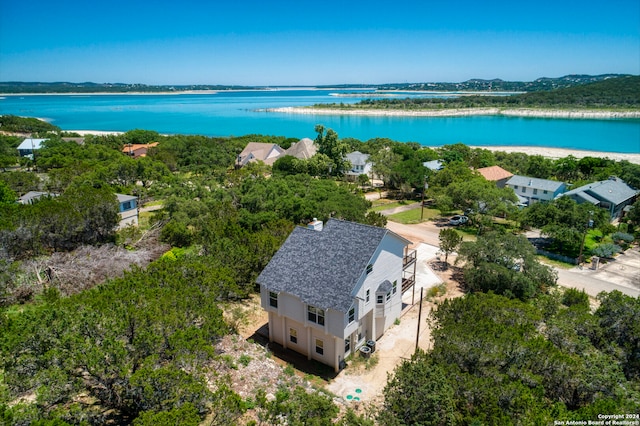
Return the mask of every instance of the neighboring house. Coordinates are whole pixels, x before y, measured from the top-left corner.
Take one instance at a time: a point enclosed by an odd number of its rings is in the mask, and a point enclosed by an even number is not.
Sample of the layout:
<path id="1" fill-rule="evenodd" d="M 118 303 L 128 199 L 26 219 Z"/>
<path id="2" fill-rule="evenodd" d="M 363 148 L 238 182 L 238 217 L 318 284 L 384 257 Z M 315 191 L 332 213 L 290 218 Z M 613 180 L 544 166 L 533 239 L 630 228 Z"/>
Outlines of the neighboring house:
<path id="1" fill-rule="evenodd" d="M 261 305 L 268 313 L 269 340 L 330 366 L 337 371 L 344 366 L 344 359 L 367 341 L 378 339 L 401 315 L 403 289 L 415 284 L 415 251 L 408 252 L 407 247 L 411 242 L 386 229 L 331 218 L 323 228 L 322 222 L 315 220 L 307 228 L 296 227 L 256 280 L 260 286 Z"/>
<path id="2" fill-rule="evenodd" d="M 507 182 L 513 175 L 513 174 L 502 168 L 498 166 L 491 166 L 477 169 L 477 172 L 481 175 L 488 181 L 495 182 L 498 188 L 504 188 Z"/>
<path id="3" fill-rule="evenodd" d="M 120 194 L 116 194 L 119 205 L 119 209 L 120 221 L 117 229 L 121 229 L 131 225 L 137 226 L 139 214 L 137 206 L 137 197 L 128 195 Z"/>
<path id="4" fill-rule="evenodd" d="M 351 166 L 350 170 L 346 171 L 345 175 L 347 178 L 355 180 L 359 176 L 364 174 L 370 177 L 372 169 L 372 163 L 368 161 L 369 157 L 369 154 L 364 154 L 358 151 L 346 154 L 346 159 L 350 162 Z"/>
<path id="5" fill-rule="evenodd" d="M 444 166 L 442 162 L 439 160 L 431 160 L 433 161 L 424 162 L 423 165 L 426 168 L 432 171 L 437 171 L 441 170 Z"/>
<path id="6" fill-rule="evenodd" d="M 276 144 L 254 142 L 250 142 L 238 156 L 236 162 L 236 167 L 241 167 L 252 161 L 261 161 L 268 165 L 272 165 L 277 159 L 286 152 L 281 147 Z"/>
<path id="7" fill-rule="evenodd" d="M 34 191 L 30 191 L 18 198 L 17 202 L 21 204 L 32 204 L 38 200 L 43 197 L 56 197 L 57 194 L 46 192 Z"/>
<path id="8" fill-rule="evenodd" d="M 562 182 L 517 175 L 513 175 L 504 186 L 512 188 L 521 201 L 522 205 L 530 205 L 536 202 L 543 201 L 548 201 L 552 200 L 566 189 L 566 184 Z"/>
<path id="9" fill-rule="evenodd" d="M 314 141 L 308 138 L 304 138 L 293 144 L 285 151 L 285 155 L 290 155 L 299 159 L 308 159 L 314 156 L 317 152 L 317 147 Z"/>
<path id="10" fill-rule="evenodd" d="M 28 157 L 32 158 L 35 151 L 41 148 L 42 143 L 48 139 L 40 139 L 26 138 L 18 147 L 19 155 L 22 157 Z"/>
<path id="11" fill-rule="evenodd" d="M 142 144 L 127 144 L 123 147 L 122 152 L 130 156 L 135 159 L 146 156 L 149 149 L 158 145 L 158 142 L 152 142 L 154 143 Z"/>
<path id="12" fill-rule="evenodd" d="M 610 177 L 609 179 L 592 183 L 579 187 L 560 195 L 561 196 L 569 196 L 578 203 L 588 202 L 594 205 L 607 210 L 612 220 L 621 217 L 624 208 L 634 203 L 640 191 L 633 189 L 620 179 L 616 177 Z"/>

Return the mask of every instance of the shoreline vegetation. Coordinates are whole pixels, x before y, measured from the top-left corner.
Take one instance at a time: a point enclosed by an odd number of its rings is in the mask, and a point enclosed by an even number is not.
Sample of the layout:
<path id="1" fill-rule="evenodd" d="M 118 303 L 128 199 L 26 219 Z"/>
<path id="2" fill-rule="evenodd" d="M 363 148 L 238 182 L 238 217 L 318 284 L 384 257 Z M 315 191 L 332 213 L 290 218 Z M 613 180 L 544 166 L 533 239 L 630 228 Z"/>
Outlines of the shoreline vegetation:
<path id="1" fill-rule="evenodd" d="M 494 107 L 484 108 L 480 107 L 412 110 L 396 109 L 354 108 L 347 105 L 335 106 L 326 106 L 306 106 L 269 108 L 262 111 L 295 114 L 342 115 L 377 116 L 422 117 L 450 117 L 473 116 L 487 116 L 500 115 L 514 117 L 549 118 L 590 119 L 635 119 L 640 118 L 640 110 L 612 110 L 584 109 L 579 108 L 571 109 L 517 108 L 500 108 Z"/>
<path id="2" fill-rule="evenodd" d="M 489 146 L 469 145 L 470 148 L 486 149 L 494 152 L 499 151 L 510 153 L 515 152 L 524 153 L 528 155 L 539 155 L 546 158 L 555 159 L 564 158 L 570 155 L 578 159 L 586 157 L 593 157 L 608 158 L 615 161 L 620 161 L 625 160 L 635 164 L 640 164 L 640 153 L 624 153 L 600 151 L 583 150 L 566 148 L 560 148 L 537 146 Z M 78 134 L 82 136 L 91 135 L 101 136 L 112 135 L 120 135 L 126 132 L 114 131 L 82 130 L 65 130 L 65 132 Z"/>

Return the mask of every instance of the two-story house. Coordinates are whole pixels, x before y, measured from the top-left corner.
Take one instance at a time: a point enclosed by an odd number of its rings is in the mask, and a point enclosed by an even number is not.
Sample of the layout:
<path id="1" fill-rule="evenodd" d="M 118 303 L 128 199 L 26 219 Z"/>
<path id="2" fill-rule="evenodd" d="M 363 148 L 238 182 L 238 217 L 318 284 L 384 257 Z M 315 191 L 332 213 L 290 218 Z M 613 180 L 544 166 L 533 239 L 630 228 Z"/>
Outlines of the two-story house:
<path id="1" fill-rule="evenodd" d="M 592 183 L 579 187 L 560 195 L 570 197 L 580 204 L 586 202 L 607 210 L 612 220 L 621 217 L 624 208 L 633 204 L 637 198 L 640 191 L 633 188 L 617 177 L 611 176 L 609 179 Z"/>
<path id="2" fill-rule="evenodd" d="M 370 177 L 372 169 L 372 164 L 369 160 L 369 154 L 364 154 L 358 151 L 350 153 L 345 156 L 351 165 L 351 167 L 349 170 L 345 171 L 345 175 L 348 179 L 355 180 L 362 174 L 366 175 Z"/>
<path id="3" fill-rule="evenodd" d="M 530 205 L 536 202 L 543 201 L 550 201 L 560 194 L 564 192 L 566 188 L 566 184 L 562 182 L 530 177 L 517 175 L 513 175 L 504 186 L 512 188 L 520 200 L 521 205 Z"/>
<path id="4" fill-rule="evenodd" d="M 412 243 L 387 229 L 340 220 L 331 219 L 324 225 L 319 221 L 314 221 L 307 228 L 296 227 L 256 280 L 261 290 L 261 305 L 268 313 L 269 340 L 332 367 L 337 371 L 344 365 L 344 359 L 369 340 L 377 340 L 401 316 L 403 280 L 411 283 L 414 277 L 404 278 L 403 273 L 416 257 L 406 256 L 408 245 Z"/>

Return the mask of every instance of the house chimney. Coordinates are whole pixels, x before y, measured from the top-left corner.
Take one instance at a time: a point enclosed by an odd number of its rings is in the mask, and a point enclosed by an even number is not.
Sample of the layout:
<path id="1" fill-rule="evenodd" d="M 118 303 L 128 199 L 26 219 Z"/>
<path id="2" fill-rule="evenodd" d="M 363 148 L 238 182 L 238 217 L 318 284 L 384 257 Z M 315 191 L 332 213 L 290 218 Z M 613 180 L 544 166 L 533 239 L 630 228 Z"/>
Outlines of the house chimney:
<path id="1" fill-rule="evenodd" d="M 529 183 L 528 185 L 531 186 L 532 184 L 532 178 L 531 180 L 530 178 Z"/>
<path id="2" fill-rule="evenodd" d="M 313 218 L 313 221 L 309 223 L 307 227 L 310 229 L 318 231 L 322 231 L 323 229 L 323 222 L 318 220 L 317 218 Z"/>

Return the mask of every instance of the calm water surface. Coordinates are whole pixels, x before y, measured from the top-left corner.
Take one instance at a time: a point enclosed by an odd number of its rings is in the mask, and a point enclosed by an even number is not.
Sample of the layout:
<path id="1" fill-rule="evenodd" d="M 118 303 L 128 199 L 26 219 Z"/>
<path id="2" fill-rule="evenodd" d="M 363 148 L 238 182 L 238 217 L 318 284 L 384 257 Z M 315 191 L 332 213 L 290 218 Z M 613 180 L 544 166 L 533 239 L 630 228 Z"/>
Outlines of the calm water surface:
<path id="1" fill-rule="evenodd" d="M 278 135 L 298 138 L 315 137 L 314 128 L 317 123 L 336 131 L 341 138 L 351 137 L 363 140 L 379 137 L 405 142 L 412 141 L 431 146 L 437 146 L 459 142 L 469 145 L 488 146 L 540 146 L 640 154 L 640 120 L 576 120 L 488 116 L 439 118 L 419 117 L 380 117 L 305 115 L 265 112 L 265 108 L 311 105 L 318 103 L 340 102 L 349 103 L 372 97 L 363 93 L 362 97 L 335 97 L 330 94 L 341 92 L 336 90 L 279 90 L 271 91 L 223 92 L 215 94 L 151 95 L 40 95 L 0 97 L 0 113 L 43 118 L 66 130 L 128 131 L 134 129 L 146 129 L 168 134 L 198 134 L 210 136 L 224 136 L 252 134 Z"/>

